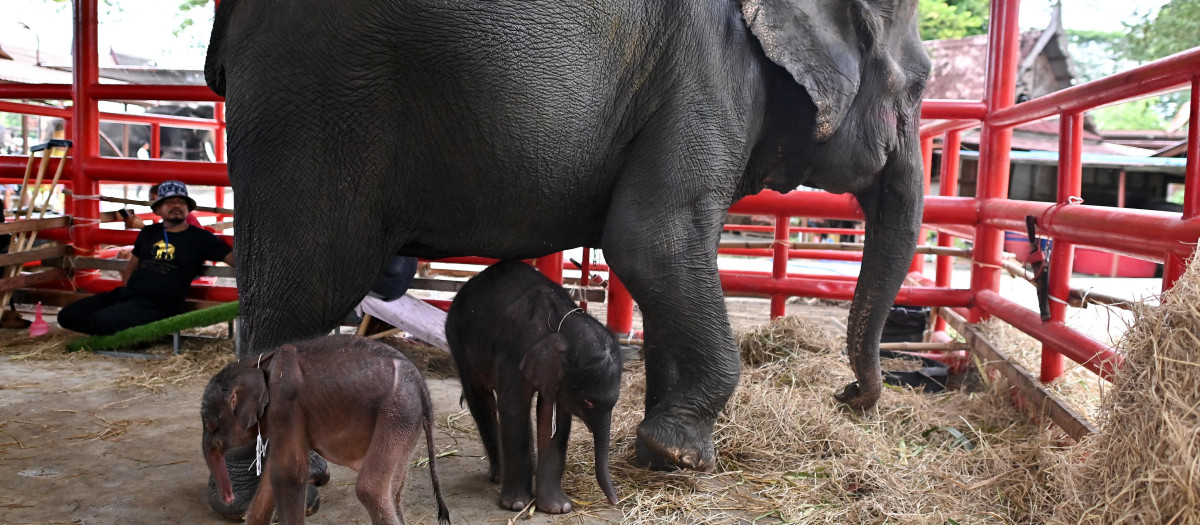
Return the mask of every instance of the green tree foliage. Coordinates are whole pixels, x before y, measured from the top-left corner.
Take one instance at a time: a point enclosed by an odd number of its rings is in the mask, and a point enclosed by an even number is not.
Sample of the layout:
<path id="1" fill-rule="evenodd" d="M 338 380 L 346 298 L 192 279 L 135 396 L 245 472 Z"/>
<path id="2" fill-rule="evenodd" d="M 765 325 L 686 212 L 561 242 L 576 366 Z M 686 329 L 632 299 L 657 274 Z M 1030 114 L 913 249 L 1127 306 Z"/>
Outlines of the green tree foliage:
<path id="1" fill-rule="evenodd" d="M 1073 59 L 1081 80 L 1090 80 L 1102 77 L 1200 45 L 1200 35 L 1196 21 L 1200 19 L 1200 0 L 1169 0 L 1159 11 L 1143 13 L 1137 21 L 1125 24 L 1125 31 L 1112 33 L 1092 31 L 1069 31 Z M 1188 92 L 1184 91 L 1135 101 L 1100 109 L 1092 113 L 1099 128 L 1104 129 L 1163 129 L 1184 106 L 1188 98 Z"/>
<path id="2" fill-rule="evenodd" d="M 1137 100 L 1117 105 L 1105 107 L 1091 113 L 1099 129 L 1112 130 L 1146 130 L 1163 129 L 1167 124 L 1159 111 L 1161 102 L 1154 98 Z"/>
<path id="3" fill-rule="evenodd" d="M 920 14 L 919 31 L 922 40 L 951 39 L 986 33 L 989 10 L 989 0 L 919 0 L 918 10 Z"/>
<path id="4" fill-rule="evenodd" d="M 1200 45 L 1200 0 L 1170 0 L 1156 13 L 1147 13 L 1138 21 L 1125 24 L 1127 33 L 1119 48 L 1128 58 L 1141 62 L 1147 62 L 1189 49 Z"/>

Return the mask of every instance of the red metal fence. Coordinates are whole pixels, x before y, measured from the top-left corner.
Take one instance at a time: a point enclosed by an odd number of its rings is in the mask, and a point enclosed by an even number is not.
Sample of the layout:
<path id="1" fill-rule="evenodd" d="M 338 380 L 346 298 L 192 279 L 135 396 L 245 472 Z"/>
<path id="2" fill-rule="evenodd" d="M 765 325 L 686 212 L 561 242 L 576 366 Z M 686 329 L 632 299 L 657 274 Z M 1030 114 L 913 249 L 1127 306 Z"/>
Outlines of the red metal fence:
<path id="1" fill-rule="evenodd" d="M 932 286 L 902 288 L 896 303 L 961 308 L 974 321 L 993 315 L 1043 342 L 1042 381 L 1061 376 L 1064 355 L 1103 375 L 1112 370 L 1114 353 L 1111 348 L 1064 325 L 1074 247 L 1084 246 L 1165 263 L 1163 289 L 1169 288 L 1180 275 L 1200 236 L 1200 53 L 1200 47 L 1116 75 L 1015 105 L 1015 83 L 1018 60 L 1018 0 L 993 0 L 991 9 L 986 86 L 984 100 L 925 100 L 921 133 L 928 180 L 934 137 L 942 136 L 941 195 L 927 197 L 923 222 L 938 234 L 938 246 L 949 247 L 954 232 L 974 239 L 971 288 L 950 289 L 950 256 L 938 255 Z M 74 6 L 75 28 L 74 81 L 72 85 L 0 84 L 0 99 L 74 100 L 71 110 L 0 101 L 0 111 L 66 118 L 67 138 L 92 138 L 78 141 L 67 166 L 67 185 L 78 195 L 98 195 L 100 182 L 149 183 L 173 178 L 197 185 L 228 187 L 224 153 L 224 124 L 220 99 L 205 87 L 99 84 L 98 73 L 96 0 L 77 0 Z M 1096 207 L 1071 202 L 1080 195 L 1082 116 L 1087 110 L 1188 85 L 1191 90 L 1184 210 L 1179 214 Z M 799 216 L 860 220 L 863 214 L 852 197 L 818 192 L 763 193 L 736 202 L 731 212 L 775 216 L 772 272 L 722 272 L 722 283 L 727 292 L 770 296 L 773 316 L 782 315 L 785 298 L 795 296 L 850 299 L 856 282 L 852 279 L 787 273 L 788 258 L 855 258 L 822 250 L 792 249 L 790 219 Z M 216 129 L 218 163 L 101 158 L 97 139 L 101 120 Z M 1038 217 L 1038 233 L 1054 240 L 1050 265 L 1051 319 L 1043 322 L 1037 314 L 998 295 L 1004 230 L 1022 231 L 1026 215 Z M 1057 115 L 1061 123 L 1058 203 L 1007 200 L 1012 127 Z M 79 220 L 70 231 L 51 232 L 51 237 L 71 241 L 86 254 L 99 244 L 130 244 L 137 233 L 98 229 L 99 205 L 95 199 L 69 199 L 67 211 Z M 143 115 L 100 114 L 97 103 L 102 100 L 218 101 L 215 120 Z M 981 126 L 981 146 L 976 197 L 957 197 L 959 132 Z M 615 277 L 609 288 L 609 324 L 618 333 L 629 333 L 633 302 Z M 26 158 L 0 155 L 0 181 L 19 180 Z M 539 267 L 561 279 L 562 255 L 539 259 Z M 232 299 L 233 290 L 215 287 L 194 291 L 213 300 Z M 76 283 L 89 292 L 110 287 L 115 283 L 80 278 Z M 918 259 L 912 269 L 923 271 Z"/>

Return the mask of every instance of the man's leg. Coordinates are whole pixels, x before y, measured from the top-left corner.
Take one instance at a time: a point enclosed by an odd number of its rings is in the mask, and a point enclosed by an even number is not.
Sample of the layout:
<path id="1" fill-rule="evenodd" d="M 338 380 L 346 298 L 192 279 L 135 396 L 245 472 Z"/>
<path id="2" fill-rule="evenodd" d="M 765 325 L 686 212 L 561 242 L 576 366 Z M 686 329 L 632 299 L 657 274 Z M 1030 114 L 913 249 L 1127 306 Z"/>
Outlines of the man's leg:
<path id="1" fill-rule="evenodd" d="M 116 304 L 119 294 L 118 290 L 94 295 L 80 299 L 62 308 L 57 316 L 57 321 L 60 326 L 67 329 L 91 335 L 102 335 L 102 333 L 94 331 L 95 327 L 92 321 L 96 312 Z"/>
<path id="2" fill-rule="evenodd" d="M 92 334 L 107 335 L 132 327 L 142 325 L 169 317 L 174 313 L 164 309 L 149 299 L 128 290 L 118 294 L 116 289 L 114 293 L 118 295 L 114 302 L 93 312 L 90 319 Z"/>

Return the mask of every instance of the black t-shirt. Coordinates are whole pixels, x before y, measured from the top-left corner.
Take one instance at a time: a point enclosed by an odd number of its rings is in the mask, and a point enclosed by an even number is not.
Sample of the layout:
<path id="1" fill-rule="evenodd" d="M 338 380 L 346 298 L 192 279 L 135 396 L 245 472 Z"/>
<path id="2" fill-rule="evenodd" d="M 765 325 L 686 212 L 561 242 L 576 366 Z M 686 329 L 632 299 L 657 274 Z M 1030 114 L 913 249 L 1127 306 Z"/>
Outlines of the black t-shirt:
<path id="1" fill-rule="evenodd" d="M 179 232 L 166 232 L 162 223 L 145 226 L 139 233 L 132 254 L 139 259 L 139 265 L 133 272 L 126 287 L 148 297 L 163 306 L 169 308 L 177 308 L 185 301 L 190 284 L 200 272 L 205 262 L 222 260 L 232 249 L 212 233 L 193 226 Z"/>

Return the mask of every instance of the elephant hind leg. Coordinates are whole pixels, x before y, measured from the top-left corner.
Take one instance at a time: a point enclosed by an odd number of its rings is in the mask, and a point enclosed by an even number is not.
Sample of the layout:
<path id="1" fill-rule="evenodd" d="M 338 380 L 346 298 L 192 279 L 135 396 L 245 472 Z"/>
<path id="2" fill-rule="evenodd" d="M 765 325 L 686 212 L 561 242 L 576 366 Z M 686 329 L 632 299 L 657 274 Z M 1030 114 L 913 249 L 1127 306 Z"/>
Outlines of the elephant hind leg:
<path id="1" fill-rule="evenodd" d="M 398 525 L 404 523 L 400 498 L 407 477 L 408 459 L 415 446 L 419 432 L 419 421 L 413 421 L 399 414 L 382 415 L 366 454 L 362 459 L 355 489 L 356 495 L 371 517 L 373 525 Z"/>

